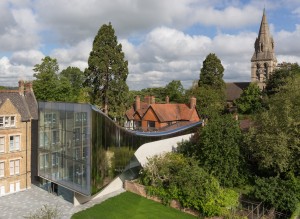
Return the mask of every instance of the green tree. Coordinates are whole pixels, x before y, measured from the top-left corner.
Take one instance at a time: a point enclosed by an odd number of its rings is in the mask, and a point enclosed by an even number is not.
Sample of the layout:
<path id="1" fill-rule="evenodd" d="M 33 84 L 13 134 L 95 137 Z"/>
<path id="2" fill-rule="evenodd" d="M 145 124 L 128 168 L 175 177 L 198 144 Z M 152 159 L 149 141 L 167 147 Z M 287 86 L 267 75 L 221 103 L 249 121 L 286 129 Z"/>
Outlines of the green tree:
<path id="1" fill-rule="evenodd" d="M 295 175 L 300 174 L 300 160 L 298 159 L 300 156 L 300 144 L 299 140 L 300 132 L 300 125 L 299 121 L 300 115 L 300 75 L 299 75 L 287 80 L 285 85 L 280 87 L 277 93 L 272 96 L 268 101 L 268 109 L 257 115 L 255 122 L 256 125 L 252 128 L 246 136 L 245 141 L 249 148 L 253 163 L 255 163 L 258 167 L 258 171 L 263 175 L 276 176 L 291 172 L 295 174 Z"/>
<path id="2" fill-rule="evenodd" d="M 104 112 L 110 116 L 119 120 L 123 118 L 128 102 L 128 94 L 129 90 L 126 81 L 128 74 L 128 62 L 124 60 L 124 54 L 122 51 L 122 45 L 118 43 L 116 35 L 115 37 L 115 32 L 110 22 L 108 25 L 105 24 L 101 26 L 93 42 L 93 47 L 88 60 L 88 67 L 85 71 L 85 86 L 91 88 L 92 103 L 95 104 L 100 105 Z"/>
<path id="3" fill-rule="evenodd" d="M 221 185 L 231 187 L 240 184 L 243 179 L 243 175 L 241 171 L 243 164 L 243 160 L 240 151 L 240 147 L 242 136 L 239 126 L 239 123 L 230 115 L 224 115 L 210 120 L 204 128 L 200 128 L 196 136 L 189 142 L 184 142 L 179 146 L 178 151 L 188 156 L 195 156 L 199 161 L 201 167 L 218 179 Z"/>
<path id="4" fill-rule="evenodd" d="M 84 76 L 84 74 L 79 68 L 75 67 L 70 67 L 70 66 L 63 70 L 62 70 L 60 74 L 59 75 L 60 81 L 63 83 L 70 83 L 71 89 L 71 91 L 69 97 L 69 101 L 78 102 L 81 92 L 82 87 L 83 89 Z"/>
<path id="5" fill-rule="evenodd" d="M 281 63 L 279 68 L 274 71 L 273 74 L 271 74 L 269 79 L 267 80 L 266 85 L 265 92 L 267 95 L 271 95 L 277 93 L 282 86 L 286 84 L 286 79 L 300 74 L 300 66 L 296 63 Z"/>
<path id="6" fill-rule="evenodd" d="M 196 102 L 197 106 L 196 106 L 199 113 L 203 117 L 213 118 L 213 117 L 217 116 L 222 112 L 223 112 L 225 105 L 225 95 L 223 90 L 221 90 L 215 89 L 209 86 L 204 86 L 198 87 L 197 85 L 191 88 L 192 89 L 187 90 L 185 95 L 186 99 L 185 101 L 188 102 L 188 98 L 192 96 L 196 97 L 198 101 Z"/>
<path id="7" fill-rule="evenodd" d="M 60 95 L 58 87 L 59 87 L 59 81 L 57 73 L 58 73 L 59 69 L 59 67 L 56 59 L 52 59 L 51 57 L 47 56 L 46 57 L 42 59 L 42 63 L 40 64 L 36 64 L 34 67 L 33 71 L 35 72 L 33 76 L 37 79 L 33 81 L 33 87 L 37 100 L 44 100 L 53 101 L 57 100 Z"/>
<path id="8" fill-rule="evenodd" d="M 208 85 L 214 89 L 224 89 L 225 85 L 223 78 L 224 67 L 222 65 L 220 60 L 214 53 L 210 53 L 203 62 L 203 65 L 200 72 L 200 79 L 198 83 L 200 87 L 204 85 Z"/>
<path id="9" fill-rule="evenodd" d="M 256 178 L 255 183 L 253 194 L 254 197 L 259 200 L 262 201 L 270 207 L 274 207 L 276 210 L 291 213 L 296 210 L 297 206 L 300 201 L 300 179 L 290 176 L 286 179 L 282 179 L 279 177 L 260 178 Z"/>
<path id="10" fill-rule="evenodd" d="M 260 89 L 256 83 L 250 83 L 250 85 L 245 89 L 241 95 L 235 102 L 239 112 L 243 114 L 252 114 L 257 112 L 261 110 L 262 108 L 262 94 Z"/>
<path id="11" fill-rule="evenodd" d="M 165 90 L 166 93 L 169 97 L 171 102 L 172 101 L 173 101 L 177 103 L 183 103 L 184 101 L 184 95 L 185 91 L 182 84 L 181 84 L 180 80 L 173 80 L 168 84 L 166 85 Z"/>

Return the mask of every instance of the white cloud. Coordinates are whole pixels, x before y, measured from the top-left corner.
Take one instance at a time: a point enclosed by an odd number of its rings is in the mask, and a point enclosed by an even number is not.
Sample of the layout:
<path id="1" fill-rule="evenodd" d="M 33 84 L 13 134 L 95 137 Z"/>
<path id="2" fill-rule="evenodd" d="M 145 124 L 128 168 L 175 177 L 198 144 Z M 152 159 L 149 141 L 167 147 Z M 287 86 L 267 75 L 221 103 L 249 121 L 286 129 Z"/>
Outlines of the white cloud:
<path id="1" fill-rule="evenodd" d="M 46 57 L 45 56 L 43 53 L 37 50 L 24 50 L 22 51 L 18 51 L 12 54 L 11 58 L 10 59 L 10 63 L 11 63 L 16 66 L 17 65 L 22 65 L 30 67 L 40 63 L 42 58 Z"/>
<path id="2" fill-rule="evenodd" d="M 22 79 L 23 80 L 32 80 L 33 78 L 33 74 L 32 67 L 27 66 L 23 65 L 14 65 L 10 62 L 8 58 L 4 56 L 0 60 L 0 77 L 1 85 L 10 86 L 14 86 L 14 87 L 18 86 L 18 81 Z"/>

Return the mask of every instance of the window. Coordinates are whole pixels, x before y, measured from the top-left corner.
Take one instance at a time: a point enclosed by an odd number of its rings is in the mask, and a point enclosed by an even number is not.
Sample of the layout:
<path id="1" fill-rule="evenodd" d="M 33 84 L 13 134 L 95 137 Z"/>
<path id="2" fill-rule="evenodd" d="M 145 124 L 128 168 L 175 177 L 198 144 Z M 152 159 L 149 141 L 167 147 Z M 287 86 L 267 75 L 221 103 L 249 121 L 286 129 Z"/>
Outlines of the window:
<path id="1" fill-rule="evenodd" d="M 74 128 L 73 139 L 73 140 L 78 141 L 80 141 L 81 134 L 80 131 L 81 131 L 80 128 Z"/>
<path id="2" fill-rule="evenodd" d="M 0 137 L 0 153 L 6 152 L 5 151 L 5 137 L 1 136 Z"/>
<path id="3" fill-rule="evenodd" d="M 0 177 L 4 177 L 5 169 L 5 163 L 4 162 L 0 162 Z"/>
<path id="4" fill-rule="evenodd" d="M 59 143 L 59 132 L 57 130 L 53 130 L 52 133 L 52 144 L 56 144 Z"/>
<path id="5" fill-rule="evenodd" d="M 80 159 L 80 148 L 76 148 L 74 153 L 76 154 L 74 154 L 75 156 L 74 155 L 75 159 L 76 160 Z"/>
<path id="6" fill-rule="evenodd" d="M 0 128 L 7 127 L 5 128 L 10 127 L 15 127 L 15 116 L 0 116 Z"/>
<path id="7" fill-rule="evenodd" d="M 56 114 L 52 113 L 48 113 L 44 115 L 44 123 L 47 124 L 52 124 L 50 123 L 55 124 L 56 122 Z"/>
<path id="8" fill-rule="evenodd" d="M 14 191 L 14 183 L 10 183 L 10 193 L 13 193 Z"/>
<path id="9" fill-rule="evenodd" d="M 148 121 L 148 127 L 153 128 L 155 128 L 155 121 Z"/>
<path id="10" fill-rule="evenodd" d="M 1 185 L 0 188 L 0 196 L 5 195 L 5 186 Z"/>
<path id="11" fill-rule="evenodd" d="M 10 151 L 20 150 L 20 135 L 16 135 L 14 136 L 10 136 Z"/>
<path id="12" fill-rule="evenodd" d="M 18 159 L 16 160 L 11 160 L 10 163 L 10 175 L 15 175 L 20 173 L 20 160 Z"/>
<path id="13" fill-rule="evenodd" d="M 59 153 L 56 152 L 52 153 L 52 166 L 57 166 L 59 163 L 59 159 L 58 154 Z"/>
<path id="14" fill-rule="evenodd" d="M 20 182 L 16 182 L 15 187 L 16 185 L 16 192 L 20 191 Z"/>

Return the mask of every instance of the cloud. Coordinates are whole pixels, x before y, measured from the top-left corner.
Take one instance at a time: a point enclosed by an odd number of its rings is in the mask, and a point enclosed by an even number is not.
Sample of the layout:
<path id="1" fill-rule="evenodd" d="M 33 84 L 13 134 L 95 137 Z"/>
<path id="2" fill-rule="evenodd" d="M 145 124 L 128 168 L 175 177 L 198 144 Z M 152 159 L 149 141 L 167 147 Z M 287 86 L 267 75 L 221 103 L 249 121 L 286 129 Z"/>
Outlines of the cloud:
<path id="1" fill-rule="evenodd" d="M 8 86 L 14 86 L 14 87 L 18 86 L 18 81 L 22 79 L 23 80 L 32 80 L 33 78 L 33 74 L 32 67 L 31 67 L 24 65 L 16 65 L 12 64 L 8 58 L 4 56 L 0 60 L 0 77 L 1 85 Z"/>
<path id="2" fill-rule="evenodd" d="M 61 70 L 67 68 L 68 66 L 77 67 L 83 70 L 87 67 L 87 63 L 90 51 L 92 50 L 92 40 L 90 39 L 86 39 L 73 46 L 71 46 L 67 48 L 55 49 L 51 52 L 50 57 L 52 58 L 56 58 L 60 67 Z"/>

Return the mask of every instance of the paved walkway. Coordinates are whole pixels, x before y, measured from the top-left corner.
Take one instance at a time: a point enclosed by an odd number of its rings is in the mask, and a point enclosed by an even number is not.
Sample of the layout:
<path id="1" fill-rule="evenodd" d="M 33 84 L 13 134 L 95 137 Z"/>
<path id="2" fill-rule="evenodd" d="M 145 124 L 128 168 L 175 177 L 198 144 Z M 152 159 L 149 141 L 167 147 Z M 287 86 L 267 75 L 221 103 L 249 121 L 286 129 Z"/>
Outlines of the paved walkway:
<path id="1" fill-rule="evenodd" d="M 66 201 L 65 200 L 37 187 L 38 186 L 31 185 L 31 189 L 8 195 L 0 197 L 0 219 L 24 219 L 24 216 L 28 216 L 33 213 L 40 209 L 45 205 L 57 208 L 61 219 L 69 219 L 75 213 L 90 207 L 96 204 L 100 203 L 109 198 L 119 194 L 125 191 L 122 189 L 116 192 L 110 194 L 106 196 L 96 199 L 84 204 L 79 206 L 75 206 L 71 203 Z"/>

